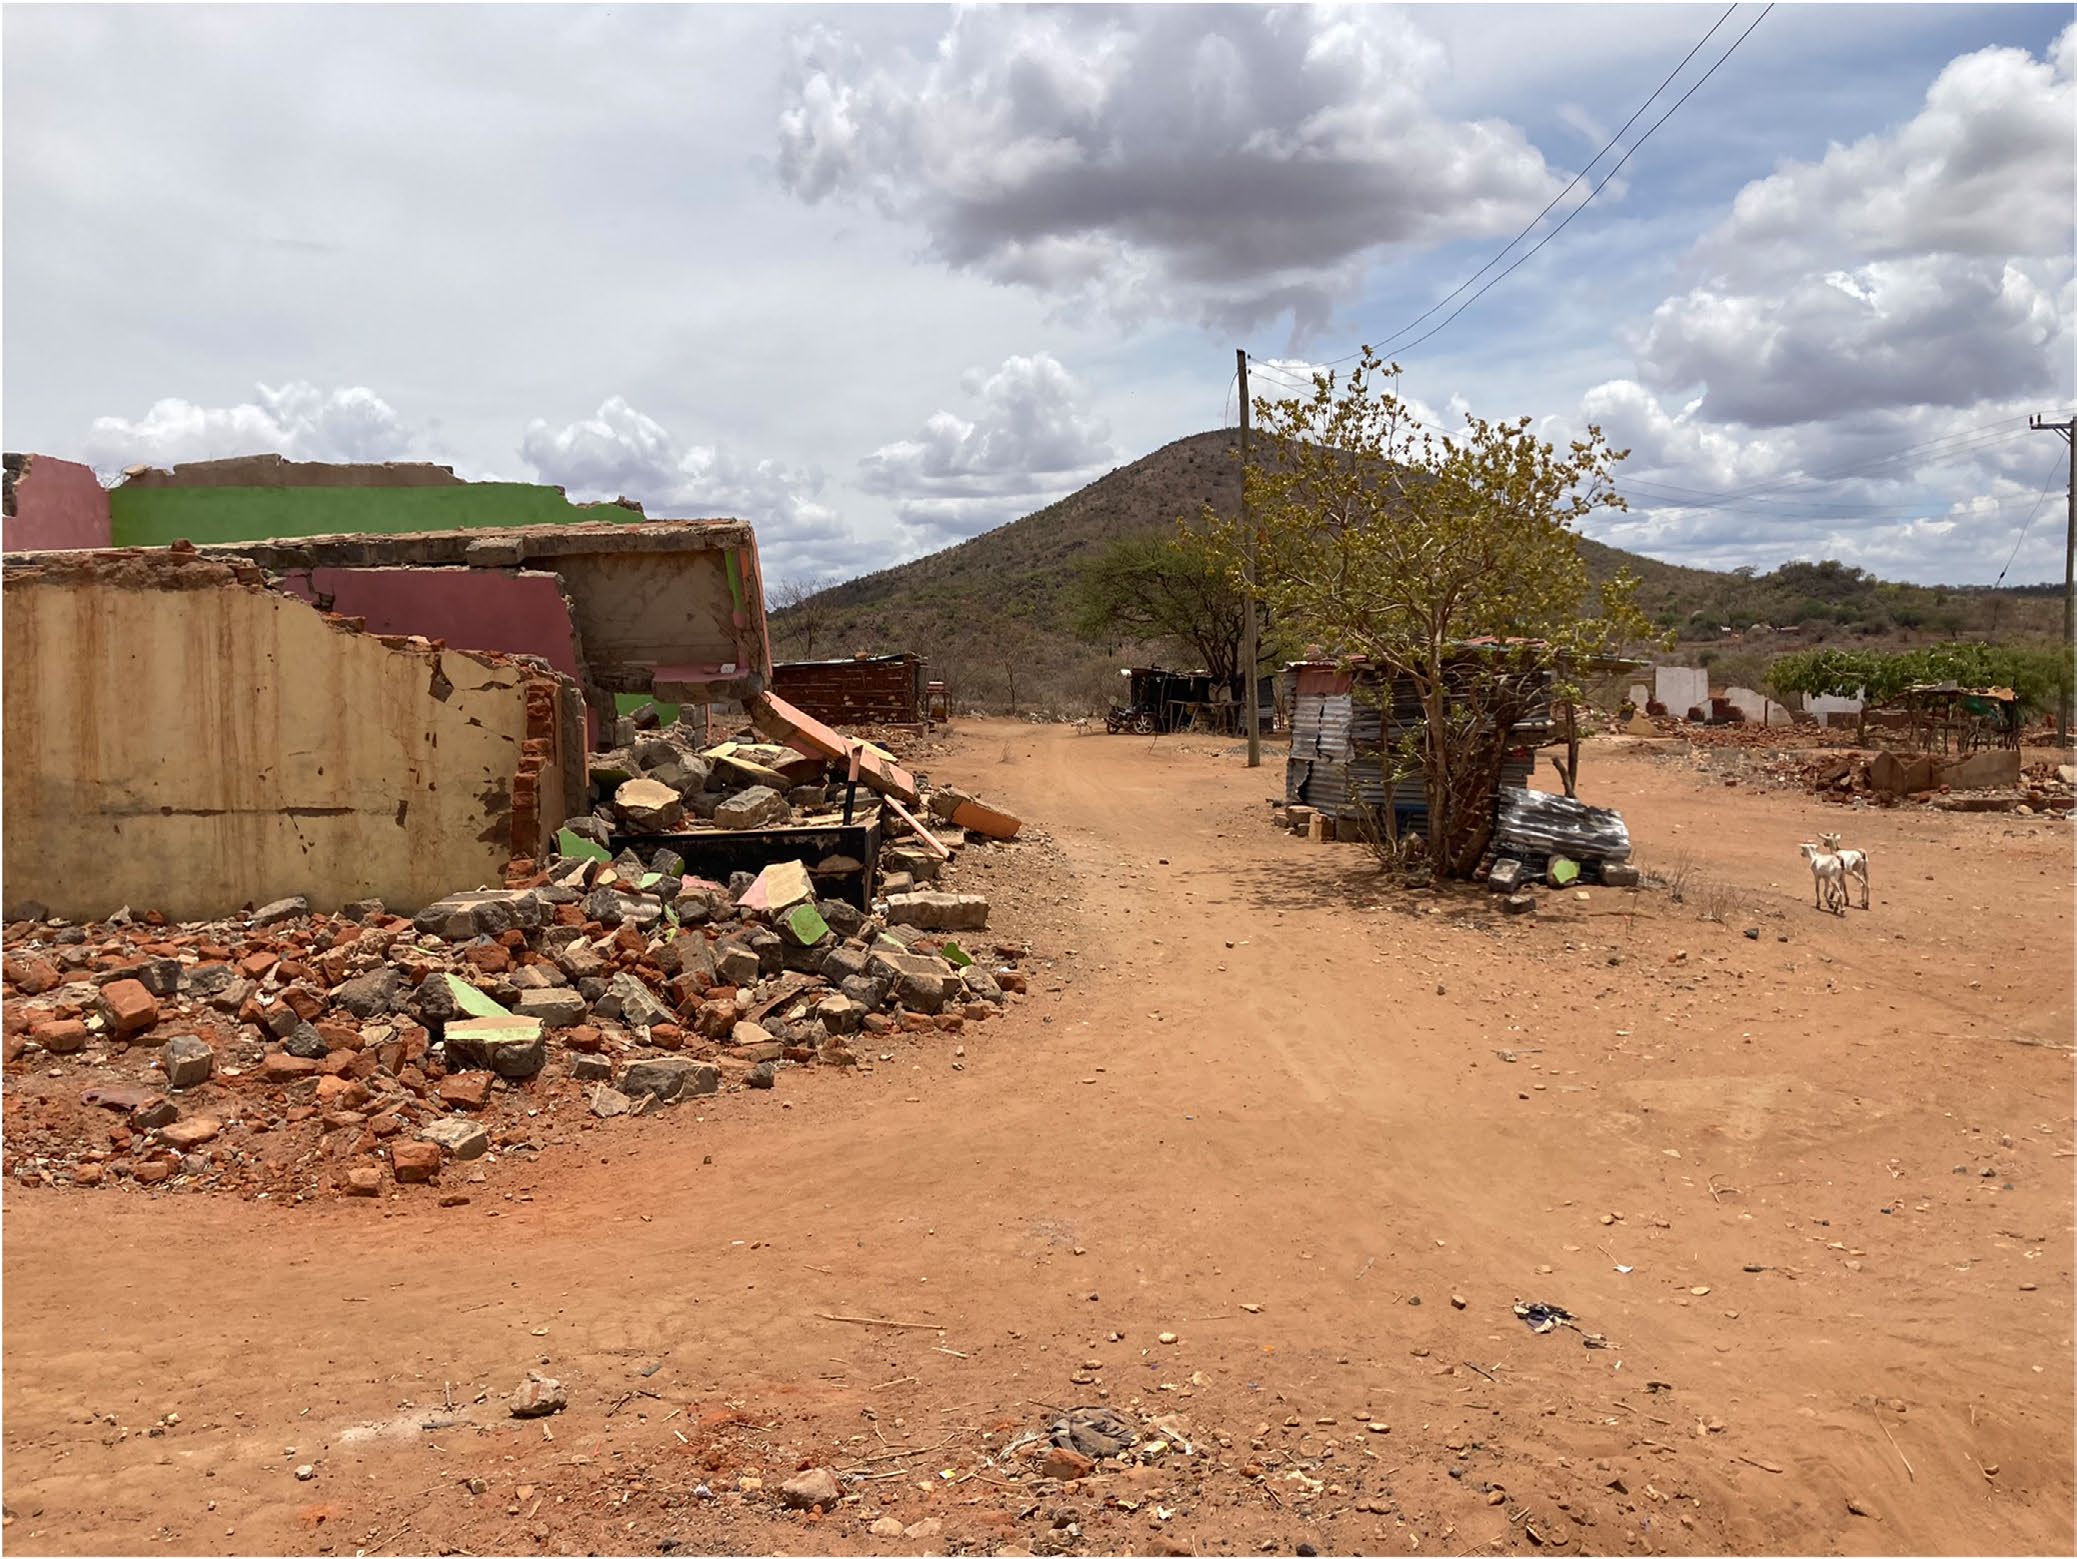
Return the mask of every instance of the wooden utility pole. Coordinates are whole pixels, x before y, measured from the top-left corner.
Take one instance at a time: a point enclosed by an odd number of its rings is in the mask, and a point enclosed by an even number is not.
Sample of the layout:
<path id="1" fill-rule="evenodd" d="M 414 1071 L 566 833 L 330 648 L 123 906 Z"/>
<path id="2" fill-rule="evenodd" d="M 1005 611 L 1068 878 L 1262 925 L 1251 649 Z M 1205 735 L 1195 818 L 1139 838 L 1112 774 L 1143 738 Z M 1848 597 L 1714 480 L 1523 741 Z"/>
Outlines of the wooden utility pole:
<path id="1" fill-rule="evenodd" d="M 1240 415 L 1239 455 L 1242 469 L 1241 520 L 1247 534 L 1246 591 L 1244 597 L 1244 641 L 1242 654 L 1245 688 L 1244 718 L 1248 745 L 1248 768 L 1259 768 L 1261 761 L 1257 672 L 1259 653 L 1255 590 L 1258 556 L 1258 539 L 1249 519 L 1245 485 L 1249 454 L 1250 408 L 1246 349 L 1236 349 Z"/>
<path id="2" fill-rule="evenodd" d="M 2077 579 L 2077 417 L 2052 420 L 2036 415 L 2029 419 L 2031 430 L 2057 432 L 2069 447 L 2069 469 L 2066 522 L 2066 551 L 2062 643 L 2066 655 L 2077 642 Z M 2058 744 L 2068 744 L 2075 716 L 2072 703 L 2077 701 L 2077 687 L 2066 688 L 2058 710 Z"/>

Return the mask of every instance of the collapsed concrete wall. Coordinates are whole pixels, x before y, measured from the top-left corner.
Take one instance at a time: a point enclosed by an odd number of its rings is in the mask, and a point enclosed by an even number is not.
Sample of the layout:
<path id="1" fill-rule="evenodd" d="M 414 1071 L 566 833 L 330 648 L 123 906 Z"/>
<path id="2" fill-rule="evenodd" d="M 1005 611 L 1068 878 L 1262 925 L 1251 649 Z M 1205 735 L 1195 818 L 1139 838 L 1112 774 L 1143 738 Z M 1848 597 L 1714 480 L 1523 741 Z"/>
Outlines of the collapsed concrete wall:
<path id="1" fill-rule="evenodd" d="M 1757 690 L 1741 687 L 1732 687 L 1725 690 L 1725 699 L 1749 723 L 1772 725 L 1788 725 L 1794 723 L 1793 715 L 1786 707 L 1772 700 Z"/>
<path id="2" fill-rule="evenodd" d="M 479 594 L 469 575 L 486 579 L 482 592 L 503 591 L 500 580 L 548 576 L 569 604 L 586 687 L 602 694 L 648 694 L 663 702 L 747 701 L 766 689 L 771 667 L 754 530 L 744 521 L 672 520 L 608 524 L 567 524 L 402 534 L 329 535 L 201 547 L 204 556 L 251 560 L 286 581 L 326 579 L 335 593 L 364 572 L 448 570 L 450 578 L 436 590 L 398 603 L 390 620 L 409 621 L 411 631 L 474 647 L 492 647 L 476 635 L 484 616 L 475 603 L 504 596 Z"/>
<path id="3" fill-rule="evenodd" d="M 1662 665 L 1654 668 L 1654 697 L 1674 718 L 1685 718 L 1692 707 L 1707 707 L 1709 700 L 1709 680 L 1706 668 Z"/>
<path id="4" fill-rule="evenodd" d="M 299 894 L 322 910 L 372 896 L 405 913 L 454 890 L 498 883 L 513 856 L 540 856 L 585 785 L 581 698 L 574 684 L 538 663 L 369 634 L 274 589 L 252 564 L 175 553 L 46 553 L 7 561 L 0 631 L 4 631 L 4 876 L 8 911 L 33 900 L 66 917 L 103 917 L 124 904 L 189 920 Z"/>
<path id="5" fill-rule="evenodd" d="M 109 497 L 92 470 L 85 465 L 41 455 L 7 453 L 4 458 L 4 502 L 0 502 L 5 537 L 0 537 L 0 551 L 100 548 L 111 544 L 111 515 Z"/>

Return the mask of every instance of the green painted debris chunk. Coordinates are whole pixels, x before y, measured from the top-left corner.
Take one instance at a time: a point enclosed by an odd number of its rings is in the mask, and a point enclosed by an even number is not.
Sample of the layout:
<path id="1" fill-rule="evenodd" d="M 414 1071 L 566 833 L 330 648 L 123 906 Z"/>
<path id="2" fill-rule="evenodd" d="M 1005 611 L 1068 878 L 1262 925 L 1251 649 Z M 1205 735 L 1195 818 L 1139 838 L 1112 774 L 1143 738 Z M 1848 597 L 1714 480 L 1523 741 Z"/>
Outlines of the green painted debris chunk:
<path id="1" fill-rule="evenodd" d="M 1579 878 L 1580 871 L 1579 864 L 1567 858 L 1561 857 L 1553 857 L 1550 862 L 1548 876 L 1553 886 L 1568 886 Z"/>
<path id="2" fill-rule="evenodd" d="M 955 942 L 947 941 L 941 947 L 941 955 L 955 967 L 965 967 L 974 964 L 974 959 Z"/>
<path id="3" fill-rule="evenodd" d="M 795 939 L 803 946 L 813 946 L 829 934 L 830 928 L 812 904 L 803 903 L 786 913 L 785 922 Z"/>
<path id="4" fill-rule="evenodd" d="M 560 855 L 567 858 L 580 858 L 607 862 L 611 860 L 611 854 L 602 846 L 583 838 L 566 828 L 558 830 L 557 847 Z"/>
<path id="5" fill-rule="evenodd" d="M 661 880 L 661 874 L 652 871 L 644 874 L 640 879 L 637 885 L 638 888 L 645 891 Z"/>
<path id="6" fill-rule="evenodd" d="M 450 973 L 442 973 L 439 977 L 446 980 L 457 1005 L 477 1018 L 512 1020 L 514 1015 L 472 984 Z"/>

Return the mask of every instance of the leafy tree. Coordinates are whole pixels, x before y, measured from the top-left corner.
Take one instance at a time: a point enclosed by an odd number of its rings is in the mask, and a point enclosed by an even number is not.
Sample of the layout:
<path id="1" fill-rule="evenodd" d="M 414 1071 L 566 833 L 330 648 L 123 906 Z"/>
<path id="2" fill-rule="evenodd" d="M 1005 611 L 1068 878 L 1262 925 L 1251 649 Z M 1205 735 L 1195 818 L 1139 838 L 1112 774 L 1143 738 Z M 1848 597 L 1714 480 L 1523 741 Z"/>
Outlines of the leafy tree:
<path id="1" fill-rule="evenodd" d="M 1212 677 L 1229 682 L 1241 669 L 1244 645 L 1245 597 L 1221 557 L 1196 533 L 1184 528 L 1174 538 L 1132 537 L 1117 539 L 1079 569 L 1075 583 L 1073 625 L 1079 636 L 1092 641 L 1167 640 L 1186 650 Z"/>
<path id="2" fill-rule="evenodd" d="M 1559 704 L 1579 699 L 1581 670 L 1647 635 L 1650 625 L 1633 603 L 1636 580 L 1619 573 L 1594 591 L 1572 526 L 1592 512 L 1626 507 L 1611 485 L 1612 468 L 1627 453 L 1611 450 L 1597 427 L 1562 449 L 1532 434 L 1529 419 L 1495 423 L 1467 414 L 1460 433 L 1439 436 L 1419 426 L 1396 391 L 1399 371 L 1367 348 L 1345 381 L 1320 373 L 1310 396 L 1255 402 L 1264 454 L 1243 473 L 1251 527 L 1206 511 L 1203 533 L 1237 584 L 1247 577 L 1249 542 L 1258 541 L 1255 586 L 1275 618 L 1298 639 L 1324 646 L 1345 663 L 1363 660 L 1409 692 L 1419 711 L 1409 738 L 1429 809 L 1425 843 L 1437 875 L 1470 877 L 1484 854 L 1495 818 L 1492 803 L 1511 728 L 1543 698 L 1546 677 Z"/>
<path id="3" fill-rule="evenodd" d="M 1801 650 L 1774 659 L 1767 672 L 1767 682 L 1778 698 L 1796 694 L 1863 698 L 1869 706 L 1890 702 L 1912 685 L 1952 681 L 1963 687 L 2010 686 L 2028 710 L 2052 711 L 2072 678 L 2070 649 L 2049 644 L 1990 644 L 1978 642 L 1949 642 L 1894 652 L 1831 649 Z"/>

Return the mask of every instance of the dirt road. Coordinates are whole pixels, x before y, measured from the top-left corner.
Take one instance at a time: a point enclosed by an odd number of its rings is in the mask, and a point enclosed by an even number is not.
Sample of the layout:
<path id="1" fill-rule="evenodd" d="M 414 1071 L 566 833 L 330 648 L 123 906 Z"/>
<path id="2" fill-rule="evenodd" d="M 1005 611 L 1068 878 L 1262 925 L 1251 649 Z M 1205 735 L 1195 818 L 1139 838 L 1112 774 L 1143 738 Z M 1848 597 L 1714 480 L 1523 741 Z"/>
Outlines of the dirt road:
<path id="1" fill-rule="evenodd" d="M 154 1194 L 5 1189 L 5 1494 L 9 1551 L 1276 1552 L 2069 1552 L 2072 1533 L 2072 845 L 2066 828 L 2002 817 L 1852 811 L 1725 787 L 1632 747 L 1589 750 L 1584 794 L 1626 811 L 1643 865 L 1686 877 L 1682 890 L 1547 895 L 1533 918 L 1500 920 L 1485 894 L 1376 895 L 1354 847 L 1306 845 L 1266 825 L 1279 768 L 1248 772 L 1225 745 L 1004 725 L 967 727 L 938 773 L 1007 802 L 1044 832 L 972 876 L 995 900 L 994 930 L 1035 943 L 1033 1000 L 978 1032 L 887 1041 L 865 1074 L 785 1073 L 780 1088 L 610 1123 L 506 1161 L 459 1207 L 430 1195 L 295 1207 Z M 1161 1460 L 1057 1485 L 994 1452 L 1083 1402 L 1170 1418 Z M 1840 822 L 1874 857 L 1874 909 L 1815 913 L 1794 842 Z M 838 1467 L 856 1499 L 823 1517 L 783 1512 L 771 1494 L 798 1466 Z M 532 1368 L 567 1385 L 569 1410 L 539 1422 L 507 1418 L 503 1398 Z M 1537 1335 L 1512 1313 L 1516 1299 L 1565 1306 L 1577 1323 Z"/>

